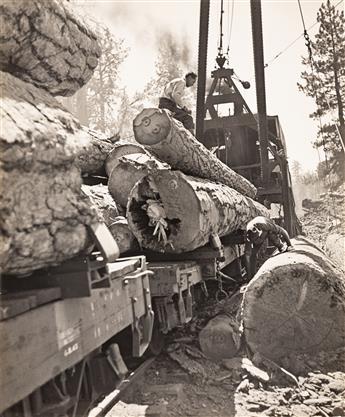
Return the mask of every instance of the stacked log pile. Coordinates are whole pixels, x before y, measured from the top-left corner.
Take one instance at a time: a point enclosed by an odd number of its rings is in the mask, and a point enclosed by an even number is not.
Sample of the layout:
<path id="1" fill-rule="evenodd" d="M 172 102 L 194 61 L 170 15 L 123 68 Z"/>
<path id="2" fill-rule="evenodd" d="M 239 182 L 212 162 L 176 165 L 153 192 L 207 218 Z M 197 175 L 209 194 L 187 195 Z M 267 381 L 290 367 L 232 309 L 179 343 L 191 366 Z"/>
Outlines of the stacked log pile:
<path id="1" fill-rule="evenodd" d="M 28 274 L 37 269 L 59 263 L 81 252 L 88 244 L 87 226 L 100 220 L 89 199 L 81 190 L 81 173 L 96 173 L 103 167 L 105 160 L 113 145 L 101 135 L 85 128 L 68 112 L 60 104 L 52 95 L 71 95 L 87 82 L 96 66 L 100 51 L 95 36 L 84 24 L 80 22 L 63 2 L 55 0 L 43 3 L 37 0 L 23 2 L 6 2 L 1 5 L 1 50 L 0 55 L 1 77 L 0 81 L 2 96 L 1 105 L 0 170 L 1 186 L 0 199 L 0 258 L 1 272 L 7 274 Z"/>

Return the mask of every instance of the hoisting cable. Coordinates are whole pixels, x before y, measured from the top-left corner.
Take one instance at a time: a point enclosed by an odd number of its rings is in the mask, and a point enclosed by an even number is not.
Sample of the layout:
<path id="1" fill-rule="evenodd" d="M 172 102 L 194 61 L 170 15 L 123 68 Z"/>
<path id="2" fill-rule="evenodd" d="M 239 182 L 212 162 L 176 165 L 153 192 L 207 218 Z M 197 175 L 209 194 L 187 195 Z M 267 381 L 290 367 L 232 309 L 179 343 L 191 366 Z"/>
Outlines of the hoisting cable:
<path id="1" fill-rule="evenodd" d="M 304 36 L 304 33 L 302 33 L 295 39 L 284 48 L 272 58 L 268 61 L 265 64 L 265 68 L 278 58 L 284 53 L 292 46 L 302 37 Z M 317 21 L 307 28 L 308 32 L 309 31 L 315 26 L 318 24 L 318 21 Z M 341 0 L 333 7 L 335 8 L 343 2 L 345 0 Z"/>
<path id="2" fill-rule="evenodd" d="M 230 47 L 231 38 L 232 34 L 233 23 L 234 13 L 234 4 L 235 4 L 234 0 L 232 0 L 231 15 L 229 31 L 228 36 L 228 44 L 227 53 L 229 53 Z M 228 5 L 229 7 L 229 3 L 228 1 Z"/>
<path id="3" fill-rule="evenodd" d="M 223 5 L 223 0 L 221 0 L 221 4 L 220 21 L 220 30 L 219 45 L 218 49 L 219 55 L 222 55 L 223 51 L 223 16 L 224 12 Z"/>
<path id="4" fill-rule="evenodd" d="M 305 45 L 307 46 L 309 56 L 309 60 L 312 73 L 314 79 L 318 78 L 318 79 L 322 86 L 322 81 L 315 72 L 315 64 L 311 45 L 311 41 L 305 26 L 302 8 L 299 0 L 297 0 L 298 2 L 302 22 L 304 30 Z M 329 164 L 327 153 L 327 149 L 325 140 L 324 136 L 323 127 L 321 116 L 317 110 L 320 131 L 325 159 L 326 169 L 329 174 L 330 169 Z M 315 97 L 317 104 L 318 100 L 318 89 L 314 87 L 314 82 L 312 82 L 312 87 Z M 335 214 L 335 204 L 333 196 L 332 198 L 333 214 Z M 330 177 L 328 174 L 328 179 L 329 189 L 332 186 Z M 340 142 L 342 142 L 341 137 L 340 138 Z"/>

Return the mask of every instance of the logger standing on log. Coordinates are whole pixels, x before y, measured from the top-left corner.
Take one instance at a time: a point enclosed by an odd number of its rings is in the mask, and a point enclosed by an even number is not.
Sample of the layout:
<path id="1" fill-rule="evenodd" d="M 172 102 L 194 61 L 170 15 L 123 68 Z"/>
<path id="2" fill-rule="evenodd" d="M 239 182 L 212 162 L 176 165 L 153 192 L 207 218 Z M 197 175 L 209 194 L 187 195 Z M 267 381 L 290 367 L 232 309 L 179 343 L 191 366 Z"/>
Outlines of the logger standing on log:
<path id="1" fill-rule="evenodd" d="M 257 256 L 258 252 L 267 238 L 270 244 L 274 246 L 282 253 L 287 251 L 291 244 L 289 236 L 286 230 L 276 224 L 271 220 L 262 216 L 258 216 L 253 219 L 247 224 L 246 229 L 245 255 L 247 274 L 249 280 L 253 277 L 256 272 L 257 260 Z"/>
<path id="2" fill-rule="evenodd" d="M 198 76 L 193 72 L 188 72 L 184 78 L 178 78 L 174 79 L 167 84 L 164 89 L 163 94 L 159 99 L 159 109 L 167 109 L 171 111 L 174 118 L 182 123 L 184 127 L 190 131 L 194 136 L 194 124 L 193 119 L 191 115 L 191 111 L 184 105 L 182 99 L 185 92 L 185 88 L 193 86 Z"/>

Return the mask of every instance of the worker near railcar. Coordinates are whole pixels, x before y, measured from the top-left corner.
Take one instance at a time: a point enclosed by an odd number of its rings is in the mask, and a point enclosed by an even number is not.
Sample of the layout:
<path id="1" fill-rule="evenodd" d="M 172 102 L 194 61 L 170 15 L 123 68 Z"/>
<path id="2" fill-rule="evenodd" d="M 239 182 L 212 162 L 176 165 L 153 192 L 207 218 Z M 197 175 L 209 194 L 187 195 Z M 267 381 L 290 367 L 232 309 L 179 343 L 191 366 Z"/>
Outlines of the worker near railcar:
<path id="1" fill-rule="evenodd" d="M 165 87 L 162 95 L 159 99 L 159 108 L 163 109 L 167 109 L 171 111 L 174 118 L 182 123 L 184 127 L 194 134 L 194 128 L 195 128 L 193 119 L 191 115 L 191 111 L 184 105 L 183 98 L 184 97 L 186 88 L 192 87 L 196 83 L 197 75 L 193 72 L 188 72 L 184 78 L 176 78 L 170 81 Z"/>
<path id="2" fill-rule="evenodd" d="M 258 216 L 253 219 L 247 224 L 246 229 L 245 255 L 247 275 L 249 280 L 256 274 L 258 253 L 263 246 L 267 242 L 278 249 L 282 253 L 287 251 L 292 245 L 287 231 L 280 226 L 275 224 L 273 221 L 263 216 Z"/>

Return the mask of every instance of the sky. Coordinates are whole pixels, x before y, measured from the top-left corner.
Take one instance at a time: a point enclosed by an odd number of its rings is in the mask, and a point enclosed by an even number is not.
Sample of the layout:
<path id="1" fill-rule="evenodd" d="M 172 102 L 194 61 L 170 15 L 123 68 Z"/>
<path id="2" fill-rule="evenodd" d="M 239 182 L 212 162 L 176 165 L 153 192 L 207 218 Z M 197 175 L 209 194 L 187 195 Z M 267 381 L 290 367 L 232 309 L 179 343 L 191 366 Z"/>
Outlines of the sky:
<path id="1" fill-rule="evenodd" d="M 300 162 L 304 171 L 314 170 L 320 160 L 324 159 L 323 153 L 313 148 L 312 143 L 316 136 L 317 122 L 308 117 L 315 109 L 314 101 L 298 90 L 297 83 L 301 81 L 300 75 L 304 68 L 301 63 L 301 57 L 308 54 L 303 35 L 303 24 L 297 0 L 262 0 L 262 11 L 264 54 L 264 60 L 268 65 L 265 70 L 267 114 L 278 115 L 285 136 L 290 164 L 295 160 Z M 200 0 L 75 0 L 74 2 L 90 16 L 106 25 L 116 37 L 123 38 L 130 49 L 129 55 L 122 67 L 121 76 L 128 91 L 132 93 L 142 88 L 155 74 L 154 70 L 160 38 L 163 32 L 168 31 L 178 40 L 188 44 L 191 52 L 191 61 L 195 66 L 187 70 L 197 70 Z M 250 0 L 223 0 L 224 5 L 223 24 L 223 52 L 229 47 L 229 64 L 240 79 L 250 81 L 252 87 L 246 91 L 238 84 L 239 89 L 252 111 L 256 114 L 256 102 L 250 8 Z M 210 0 L 210 11 L 207 73 L 209 77 L 214 67 L 219 45 L 221 0 Z M 322 0 L 300 0 L 304 21 L 309 35 L 312 40 L 319 29 L 316 23 L 317 12 L 322 3 Z M 339 0 L 330 0 L 339 10 L 344 7 L 344 0 L 339 4 Z"/>

